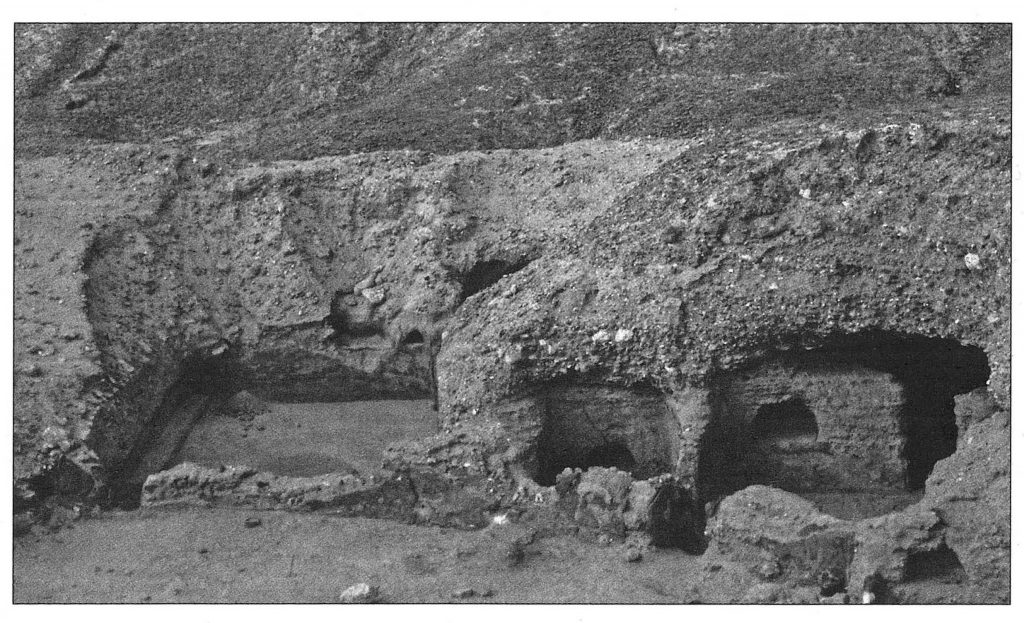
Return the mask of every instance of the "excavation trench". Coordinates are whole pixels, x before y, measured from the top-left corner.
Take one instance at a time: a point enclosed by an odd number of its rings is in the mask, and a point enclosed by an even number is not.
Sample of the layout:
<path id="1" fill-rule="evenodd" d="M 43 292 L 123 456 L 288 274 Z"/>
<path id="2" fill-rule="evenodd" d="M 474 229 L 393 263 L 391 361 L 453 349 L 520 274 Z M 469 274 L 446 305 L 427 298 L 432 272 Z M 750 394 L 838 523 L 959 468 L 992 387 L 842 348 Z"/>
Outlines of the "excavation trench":
<path id="1" fill-rule="evenodd" d="M 389 384 L 393 379 L 366 386 L 357 384 L 350 373 L 339 371 L 311 381 L 306 374 L 282 374 L 286 366 L 276 370 L 281 375 L 275 378 L 266 368 L 254 372 L 228 357 L 194 358 L 186 362 L 181 378 L 171 387 L 122 470 L 114 475 L 115 503 L 125 507 L 138 506 L 144 480 L 150 475 L 186 462 L 209 468 L 228 466 L 250 468 L 279 476 L 308 477 L 330 474 L 349 474 L 366 477 L 380 472 L 385 449 L 394 442 L 421 439 L 438 431 L 438 420 L 432 395 L 413 379 Z M 338 384 L 351 383 L 348 390 Z"/>

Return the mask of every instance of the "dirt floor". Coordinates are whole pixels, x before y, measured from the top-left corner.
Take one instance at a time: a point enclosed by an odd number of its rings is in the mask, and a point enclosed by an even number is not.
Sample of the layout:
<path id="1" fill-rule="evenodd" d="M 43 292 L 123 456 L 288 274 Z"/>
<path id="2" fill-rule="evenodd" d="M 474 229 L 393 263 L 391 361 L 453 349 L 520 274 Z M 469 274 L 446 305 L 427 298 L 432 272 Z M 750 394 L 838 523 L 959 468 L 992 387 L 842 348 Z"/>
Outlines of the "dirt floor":
<path id="1" fill-rule="evenodd" d="M 652 551 L 637 563 L 625 561 L 622 546 L 586 543 L 572 536 L 541 538 L 526 546 L 524 561 L 514 565 L 508 558 L 509 543 L 523 532 L 516 526 L 494 526 L 477 532 L 408 526 L 388 521 L 221 508 L 157 510 L 117 513 L 76 524 L 73 529 L 14 541 L 14 600 L 19 603 L 169 602 L 174 603 L 267 603 L 300 602 L 333 603 L 346 587 L 361 582 L 379 585 L 385 601 L 393 603 L 429 603 L 463 601 L 452 596 L 458 591 L 472 588 L 479 596 L 463 599 L 469 602 L 510 603 L 675 603 L 714 599 L 714 595 L 699 596 L 692 587 L 700 568 L 700 558 L 672 550 Z M 260 526 L 246 528 L 246 518 L 259 518 Z"/>
<path id="2" fill-rule="evenodd" d="M 750 585 L 741 568 L 707 563 L 700 557 L 672 549 L 651 548 L 638 560 L 629 560 L 627 544 L 588 541 L 572 535 L 541 537 L 522 525 L 508 524 L 472 531 L 405 525 L 389 521 L 231 508 L 166 508 L 112 513 L 76 523 L 58 532 L 26 535 L 13 541 L 14 603 L 336 603 L 344 588 L 363 582 L 381 587 L 382 603 L 533 603 L 570 604 L 821 603 L 817 588 L 789 589 L 770 584 Z M 901 603 L 989 603 L 993 597 L 966 584 L 961 571 L 948 570 L 941 560 L 925 560 L 914 577 L 901 588 Z M 523 544 L 521 557 L 514 554 L 515 543 Z"/>
<path id="3" fill-rule="evenodd" d="M 426 437 L 437 431 L 437 417 L 429 400 L 411 401 L 392 400 L 388 401 L 359 401 L 343 403 L 268 403 L 266 411 L 247 420 L 216 413 L 202 419 L 194 426 L 171 465 L 188 462 L 204 465 L 243 465 L 285 476 L 308 476 L 354 470 L 368 474 L 380 469 L 385 448 L 392 442 Z"/>

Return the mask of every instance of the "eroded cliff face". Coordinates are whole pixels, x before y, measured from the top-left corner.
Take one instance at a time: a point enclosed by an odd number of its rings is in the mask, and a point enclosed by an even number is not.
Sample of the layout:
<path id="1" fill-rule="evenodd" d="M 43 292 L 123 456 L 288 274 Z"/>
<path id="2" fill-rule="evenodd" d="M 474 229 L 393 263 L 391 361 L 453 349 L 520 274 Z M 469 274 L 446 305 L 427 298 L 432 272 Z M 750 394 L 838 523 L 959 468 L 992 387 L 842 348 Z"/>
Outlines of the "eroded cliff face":
<path id="1" fill-rule="evenodd" d="M 914 32 L 882 28 L 699 28 L 690 35 L 676 27 L 506 27 L 268 27 L 264 60 L 296 69 L 293 78 L 253 95 L 265 71 L 254 66 L 248 86 L 224 75 L 239 54 L 228 27 L 139 26 L 98 39 L 100 28 L 25 30 L 19 60 L 21 154 L 16 167 L 15 409 L 16 511 L 43 516 L 50 506 L 211 501 L 337 512 L 470 528 L 508 516 L 550 527 L 706 552 L 707 560 L 760 557 L 750 573 L 830 595 L 883 586 L 893 600 L 923 557 L 954 558 L 985 600 L 1008 598 L 1009 500 L 1010 128 L 999 76 L 1000 29 Z M 251 466 L 174 465 L 194 422 L 225 409 L 276 417 L 275 404 L 420 399 L 436 407 L 436 434 L 415 440 L 395 435 L 377 470 L 351 470 L 317 478 L 262 472 Z M 687 89 L 653 88 L 697 58 L 702 63 L 670 84 L 690 79 L 713 99 L 740 93 L 777 114 L 761 119 L 739 99 L 745 117 L 684 106 Z M 746 497 L 796 512 L 823 533 L 807 541 L 801 520 L 784 521 L 758 542 L 759 509 L 742 506 Z M 187 69 L 209 81 L 195 93 L 142 89 L 144 80 Z M 867 43 L 880 38 L 923 51 L 896 68 L 879 64 Z M 748 66 L 751 49 L 791 40 L 806 35 L 796 54 Z M 983 483 L 984 514 L 965 508 L 956 472 Z M 447 83 L 456 108 L 414 114 L 410 105 L 441 106 L 425 88 Z M 63 154 L 35 124 L 57 115 L 71 147 Z M 823 67 L 847 67 L 850 77 L 802 92 Z M 120 143 L 75 144 L 105 122 Z M 345 48 L 330 79 L 318 44 Z M 262 108 L 276 94 L 289 113 L 276 121 Z M 828 31 L 835 47 L 819 61 L 800 55 L 823 46 Z M 891 94 L 862 89 L 884 79 L 901 86 Z M 793 112 L 763 94 L 815 105 Z M 217 114 L 237 125 L 222 133 L 208 125 Z M 150 107 L 190 102 L 161 117 Z M 53 108 L 71 92 L 84 104 Z"/>

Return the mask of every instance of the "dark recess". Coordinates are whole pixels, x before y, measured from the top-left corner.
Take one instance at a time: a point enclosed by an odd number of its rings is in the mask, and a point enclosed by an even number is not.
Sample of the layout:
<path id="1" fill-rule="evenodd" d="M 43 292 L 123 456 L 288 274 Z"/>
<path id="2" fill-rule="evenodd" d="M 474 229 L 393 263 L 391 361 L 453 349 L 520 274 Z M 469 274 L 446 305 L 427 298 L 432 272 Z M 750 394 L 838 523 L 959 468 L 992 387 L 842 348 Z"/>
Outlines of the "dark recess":
<path id="1" fill-rule="evenodd" d="M 959 583 L 967 580 L 967 575 L 956 553 L 944 545 L 935 551 L 917 552 L 909 555 L 906 561 L 905 576 L 906 581 L 935 580 L 943 580 L 953 583 Z"/>
<path id="2" fill-rule="evenodd" d="M 401 342 L 402 345 L 420 345 L 424 343 L 424 338 L 422 333 L 418 330 L 414 329 L 406 334 L 403 338 Z"/>
<path id="3" fill-rule="evenodd" d="M 167 391 L 152 418 L 147 424 L 145 431 L 137 440 L 130 454 L 122 464 L 112 467 L 103 506 L 127 509 L 137 508 L 141 502 L 142 480 L 138 480 L 137 468 L 171 422 L 171 418 L 180 417 L 180 411 L 190 397 L 199 396 L 208 404 L 226 399 L 244 387 L 230 359 L 229 350 L 220 355 L 194 354 L 187 357 L 182 362 L 178 379 Z"/>
<path id="4" fill-rule="evenodd" d="M 936 462 L 955 453 L 958 433 L 954 411 L 954 397 L 985 385 L 990 374 L 987 356 L 981 348 L 962 344 L 955 340 L 892 332 L 875 331 L 832 338 L 809 350 L 799 347 L 800 339 L 793 338 L 794 348 L 775 355 L 782 363 L 798 366 L 814 362 L 835 362 L 852 363 L 891 374 L 903 385 L 905 394 L 904 423 L 906 439 L 907 489 L 913 491 L 922 489 Z M 817 433 L 814 415 L 802 402 L 793 400 L 761 408 L 751 429 L 745 432 L 721 423 L 710 426 L 701 443 L 702 467 L 698 476 L 698 489 L 702 498 L 707 500 L 739 490 L 753 483 L 746 481 L 740 471 L 730 467 L 743 461 L 748 453 L 746 445 L 735 442 L 747 435 L 751 441 L 810 436 Z"/>
<path id="5" fill-rule="evenodd" d="M 794 398 L 780 403 L 765 405 L 759 409 L 752 423 L 751 435 L 755 440 L 789 438 L 807 436 L 817 436 L 818 428 L 815 416 L 802 400 Z"/>
<path id="6" fill-rule="evenodd" d="M 692 554 L 702 554 L 707 547 L 703 536 L 705 521 L 703 510 L 698 506 L 687 489 L 669 484 L 663 484 L 658 490 L 651 503 L 649 532 L 654 546 L 665 548 L 677 548 Z"/>
<path id="7" fill-rule="evenodd" d="M 496 283 L 502 278 L 523 268 L 529 263 L 525 261 L 513 262 L 502 260 L 488 260 L 478 262 L 468 271 L 459 275 L 456 280 L 462 285 L 461 299 L 464 300 Z"/>
<path id="8" fill-rule="evenodd" d="M 584 469 L 591 467 L 614 467 L 622 471 L 630 472 L 635 468 L 637 463 L 632 453 L 624 443 L 610 443 L 595 448 L 589 451 L 585 459 L 585 465 L 581 466 Z"/>
<path id="9" fill-rule="evenodd" d="M 936 462 L 954 453 L 958 435 L 954 410 L 954 396 L 968 392 L 985 385 L 991 372 L 986 354 L 981 348 L 962 344 L 955 340 L 887 332 L 875 332 L 841 338 L 829 350 L 846 351 L 864 366 L 890 373 L 904 385 L 907 399 L 906 407 L 907 443 L 905 454 L 908 464 L 908 490 L 922 489 Z"/>

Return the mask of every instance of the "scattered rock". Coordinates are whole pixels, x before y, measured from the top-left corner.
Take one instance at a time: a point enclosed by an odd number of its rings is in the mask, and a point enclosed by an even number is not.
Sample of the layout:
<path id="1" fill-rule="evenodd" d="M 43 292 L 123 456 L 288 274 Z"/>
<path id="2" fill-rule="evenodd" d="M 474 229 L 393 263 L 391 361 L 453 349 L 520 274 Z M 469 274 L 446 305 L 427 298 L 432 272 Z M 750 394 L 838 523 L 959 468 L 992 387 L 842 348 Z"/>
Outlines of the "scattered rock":
<path id="1" fill-rule="evenodd" d="M 244 524 L 246 528 L 252 528 L 259 527 L 262 523 L 261 519 L 254 517 L 246 518 Z"/>
<path id="2" fill-rule="evenodd" d="M 998 408 L 987 387 L 981 387 L 969 393 L 954 396 L 954 411 L 957 421 L 957 430 L 966 431 L 972 424 L 986 419 L 996 412 Z"/>
<path id="3" fill-rule="evenodd" d="M 24 376 L 35 377 L 41 377 L 44 373 L 42 367 L 34 363 L 30 363 L 26 364 L 22 364 L 18 366 L 18 372 Z"/>
<path id="4" fill-rule="evenodd" d="M 516 539 L 509 543 L 505 552 L 504 558 L 509 567 L 513 567 L 522 564 L 525 560 L 525 546 L 520 540 Z"/>
<path id="5" fill-rule="evenodd" d="M 722 500 L 707 529 L 709 541 L 705 556 L 708 562 L 715 560 L 727 560 L 748 566 L 753 561 L 773 560 L 786 562 L 778 574 L 772 569 L 765 569 L 777 579 L 784 578 L 789 583 L 826 590 L 833 594 L 843 587 L 846 571 L 853 557 L 855 545 L 853 524 L 821 513 L 813 504 L 797 495 L 767 486 L 755 485 L 742 490 Z M 764 571 L 755 564 L 749 571 L 758 576 Z"/>
<path id="6" fill-rule="evenodd" d="M 365 289 L 361 292 L 362 296 L 373 305 L 378 305 L 385 300 L 386 296 L 383 288 L 377 287 Z"/>
<path id="7" fill-rule="evenodd" d="M 824 596 L 819 598 L 819 603 L 831 605 L 842 605 L 850 603 L 849 595 L 846 593 L 837 593 L 826 597 Z"/>
<path id="8" fill-rule="evenodd" d="M 15 514 L 13 520 L 13 534 L 15 537 L 24 535 L 29 533 L 34 523 L 33 516 L 28 512 Z"/>
<path id="9" fill-rule="evenodd" d="M 769 581 L 779 578 L 782 574 L 783 570 L 779 562 L 775 560 L 763 562 L 758 568 L 758 576 L 764 580 Z"/>
<path id="10" fill-rule="evenodd" d="M 64 106 L 66 110 L 76 110 L 84 107 L 90 103 L 91 99 L 87 96 L 79 94 L 72 94 L 65 102 Z"/>
<path id="11" fill-rule="evenodd" d="M 822 597 L 831 597 L 845 590 L 845 573 L 834 569 L 825 569 L 818 575 L 818 584 Z"/>
<path id="12" fill-rule="evenodd" d="M 638 548 L 630 547 L 626 549 L 624 554 L 624 558 L 626 562 L 638 562 L 642 561 L 643 557 L 642 551 Z"/>
<path id="13" fill-rule="evenodd" d="M 971 270 L 980 270 L 982 267 L 981 259 L 977 254 L 973 253 L 969 253 L 964 256 L 964 262 L 967 268 Z"/>
<path id="14" fill-rule="evenodd" d="M 342 592 L 339 597 L 339 602 L 345 604 L 366 604 L 379 603 L 381 599 L 380 589 L 379 586 L 363 583 L 359 583 L 349 587 Z"/>
<path id="15" fill-rule="evenodd" d="M 185 581 L 179 577 L 175 577 L 172 581 L 165 586 L 160 595 L 159 601 L 163 602 L 170 601 L 175 597 L 182 595 L 187 588 Z"/>
<path id="16" fill-rule="evenodd" d="M 72 341 L 76 340 L 81 339 L 82 335 L 80 331 L 76 329 L 65 329 L 60 333 L 60 337 L 66 341 Z"/>
<path id="17" fill-rule="evenodd" d="M 904 580 L 908 556 L 917 553 L 932 551 L 940 546 L 942 522 L 934 512 L 909 508 L 902 512 L 863 520 L 857 524 L 856 554 L 847 572 L 849 591 L 863 587 L 880 598 L 884 592 L 884 585 L 897 584 Z"/>
<path id="18" fill-rule="evenodd" d="M 455 590 L 452 594 L 452 597 L 458 599 L 467 599 L 476 596 L 476 591 L 472 588 L 463 588 Z"/>
<path id="19" fill-rule="evenodd" d="M 780 586 L 773 584 L 754 584 L 741 598 L 739 603 L 752 604 L 767 604 L 776 603 L 779 599 L 783 592 Z"/>
<path id="20" fill-rule="evenodd" d="M 358 295 L 363 293 L 364 291 L 373 287 L 375 283 L 377 272 L 375 272 L 358 282 L 353 287 L 353 293 Z"/>
<path id="21" fill-rule="evenodd" d="M 972 425 L 958 436 L 956 454 L 938 462 L 928 479 L 922 507 L 933 509 L 945 525 L 944 543 L 955 553 L 972 584 L 982 586 L 993 594 L 1009 597 L 1011 534 L 1010 509 L 1010 455 L 1009 413 L 1001 411 Z"/>

